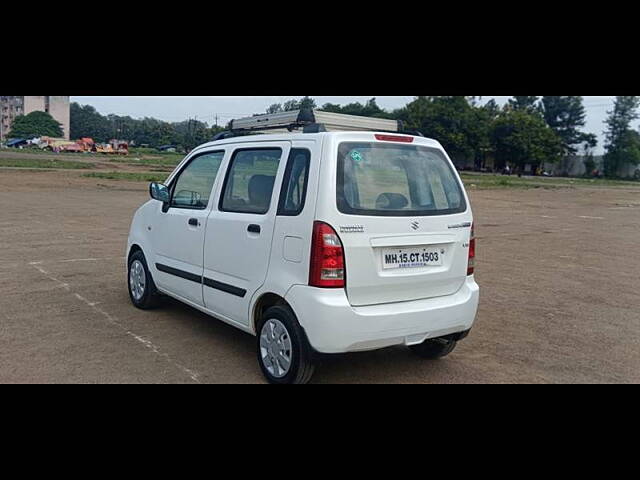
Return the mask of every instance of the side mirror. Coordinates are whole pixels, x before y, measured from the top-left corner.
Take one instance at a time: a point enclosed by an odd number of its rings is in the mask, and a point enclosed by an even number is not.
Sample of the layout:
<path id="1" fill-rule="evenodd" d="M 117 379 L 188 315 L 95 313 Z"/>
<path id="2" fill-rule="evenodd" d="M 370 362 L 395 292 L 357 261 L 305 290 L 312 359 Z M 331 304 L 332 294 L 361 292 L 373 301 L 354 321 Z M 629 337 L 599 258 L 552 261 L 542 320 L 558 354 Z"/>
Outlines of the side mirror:
<path id="1" fill-rule="evenodd" d="M 154 182 L 149 185 L 149 191 L 151 198 L 163 202 L 163 204 L 168 204 L 170 199 L 169 190 L 167 186 L 161 183 Z"/>

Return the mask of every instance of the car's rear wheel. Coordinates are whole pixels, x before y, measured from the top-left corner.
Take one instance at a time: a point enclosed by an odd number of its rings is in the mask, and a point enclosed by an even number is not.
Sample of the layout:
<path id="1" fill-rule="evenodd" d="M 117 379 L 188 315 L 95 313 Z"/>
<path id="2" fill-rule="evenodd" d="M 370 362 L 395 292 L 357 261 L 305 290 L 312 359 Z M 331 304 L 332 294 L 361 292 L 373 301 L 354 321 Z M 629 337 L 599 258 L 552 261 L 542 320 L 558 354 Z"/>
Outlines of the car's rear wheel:
<path id="1" fill-rule="evenodd" d="M 421 343 L 416 345 L 413 345 L 409 347 L 414 353 L 423 358 L 430 359 L 437 359 L 445 356 L 452 352 L 457 344 L 456 340 L 441 338 L 435 338 L 433 339 L 428 339 Z"/>
<path id="2" fill-rule="evenodd" d="M 258 362 L 264 376 L 270 383 L 279 384 L 303 384 L 308 382 L 311 378 L 315 369 L 312 349 L 292 310 L 288 307 L 282 306 L 276 306 L 265 310 L 257 330 L 257 350 Z"/>
<path id="3" fill-rule="evenodd" d="M 147 266 L 146 260 L 142 251 L 137 251 L 130 256 L 128 266 L 128 287 L 130 298 L 134 306 L 141 309 L 149 309 L 158 306 L 158 298 L 159 294 Z"/>

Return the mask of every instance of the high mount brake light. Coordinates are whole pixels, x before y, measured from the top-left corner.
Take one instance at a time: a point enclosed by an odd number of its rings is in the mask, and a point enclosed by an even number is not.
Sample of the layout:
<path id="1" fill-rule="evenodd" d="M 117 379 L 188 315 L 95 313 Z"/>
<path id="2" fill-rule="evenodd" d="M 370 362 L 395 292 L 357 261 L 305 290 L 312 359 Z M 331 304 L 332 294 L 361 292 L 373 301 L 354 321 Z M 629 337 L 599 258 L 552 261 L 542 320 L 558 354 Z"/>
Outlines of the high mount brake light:
<path id="1" fill-rule="evenodd" d="M 412 143 L 413 141 L 413 137 L 411 136 L 388 135 L 382 134 L 375 134 L 375 138 L 378 140 L 383 141 L 391 141 L 408 143 Z"/>
<path id="2" fill-rule="evenodd" d="M 342 244 L 335 230 L 329 225 L 323 222 L 315 221 L 313 227 L 312 246 L 310 263 L 309 286 L 328 288 L 340 288 L 345 286 L 345 276 L 344 253 Z"/>
<path id="3" fill-rule="evenodd" d="M 474 229 L 474 224 L 472 224 L 471 229 L 468 254 L 468 260 L 467 275 L 471 275 L 474 274 L 475 258 L 475 245 L 476 243 Z"/>

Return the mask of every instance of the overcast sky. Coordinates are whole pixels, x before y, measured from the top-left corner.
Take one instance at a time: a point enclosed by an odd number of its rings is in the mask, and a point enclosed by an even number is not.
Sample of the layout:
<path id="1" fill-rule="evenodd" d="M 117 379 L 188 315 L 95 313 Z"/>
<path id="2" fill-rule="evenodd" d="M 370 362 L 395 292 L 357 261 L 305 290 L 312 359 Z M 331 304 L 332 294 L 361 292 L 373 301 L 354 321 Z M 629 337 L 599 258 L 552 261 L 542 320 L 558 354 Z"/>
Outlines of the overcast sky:
<path id="1" fill-rule="evenodd" d="M 223 125 L 233 118 L 264 112 L 268 106 L 274 103 L 282 103 L 292 98 L 298 99 L 302 96 L 224 97 L 157 96 L 141 97 L 137 96 L 123 97 L 101 96 L 72 96 L 71 100 L 79 103 L 92 105 L 102 114 L 128 115 L 134 118 L 152 117 L 168 121 L 181 121 L 190 118 L 195 118 L 212 125 L 217 118 L 219 124 Z M 598 139 L 597 153 L 602 153 L 604 121 L 613 104 L 614 96 L 584 96 L 584 104 L 587 114 L 586 132 L 597 134 Z M 374 96 L 311 96 L 319 106 L 328 102 L 342 104 L 358 101 L 363 103 Z M 401 107 L 412 100 L 414 96 L 375 96 L 378 104 L 382 108 L 390 110 Z M 505 103 L 509 97 L 503 96 L 483 96 L 481 102 L 485 102 L 493 98 L 500 104 Z M 638 127 L 638 122 L 633 126 Z"/>

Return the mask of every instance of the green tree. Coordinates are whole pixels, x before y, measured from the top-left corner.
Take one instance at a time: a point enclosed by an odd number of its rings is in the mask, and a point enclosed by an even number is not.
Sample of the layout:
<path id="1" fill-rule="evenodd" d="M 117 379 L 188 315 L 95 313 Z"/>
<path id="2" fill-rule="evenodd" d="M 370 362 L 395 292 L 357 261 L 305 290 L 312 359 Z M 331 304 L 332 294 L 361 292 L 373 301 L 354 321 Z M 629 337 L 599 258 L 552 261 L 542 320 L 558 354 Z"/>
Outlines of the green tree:
<path id="1" fill-rule="evenodd" d="M 267 115 L 268 114 L 272 114 L 282 112 L 283 110 L 282 104 L 278 103 L 270 105 L 266 110 Z"/>
<path id="2" fill-rule="evenodd" d="M 638 118 L 638 114 L 637 110 L 640 105 L 640 96 L 617 96 L 615 100 L 613 111 L 607 112 L 609 116 L 605 122 L 607 126 L 605 133 L 605 148 L 606 152 L 604 156 L 605 175 L 610 177 L 617 176 L 621 167 L 626 164 L 630 164 L 637 165 L 640 161 L 638 154 L 640 148 L 638 134 L 632 130 L 630 125 L 632 121 Z"/>
<path id="3" fill-rule="evenodd" d="M 300 101 L 299 108 L 302 109 L 311 109 L 316 108 L 316 104 L 315 100 L 307 96 L 306 96 Z"/>
<path id="4" fill-rule="evenodd" d="M 97 112 L 93 107 L 88 105 L 83 106 L 72 102 L 70 111 L 71 117 L 70 121 L 72 138 L 89 137 L 100 143 L 116 138 L 133 142 L 137 145 L 148 145 L 156 147 L 169 144 L 183 147 L 185 150 L 189 150 L 200 144 L 210 141 L 213 136 L 225 128 L 219 127 L 210 127 L 204 122 L 192 120 L 171 123 L 148 117 L 140 119 L 135 119 L 128 116 L 108 115 L 104 116 Z"/>
<path id="5" fill-rule="evenodd" d="M 321 110 L 329 112 L 371 117 L 384 118 L 391 118 L 392 115 L 379 107 L 374 96 L 374 98 L 369 99 L 365 104 L 358 102 L 353 102 L 342 106 L 337 104 L 327 103 L 322 106 Z"/>
<path id="6" fill-rule="evenodd" d="M 503 166 L 508 163 L 515 165 L 521 172 L 526 164 L 536 166 L 541 165 L 545 162 L 556 162 L 562 152 L 562 145 L 561 140 L 555 132 L 549 127 L 541 116 L 524 111 L 507 109 L 500 114 L 494 123 L 491 134 L 491 138 L 497 163 L 499 167 Z"/>
<path id="7" fill-rule="evenodd" d="M 189 151 L 197 146 L 210 141 L 212 137 L 212 131 L 208 128 L 206 123 L 193 119 L 185 121 L 171 124 L 173 132 L 170 136 L 172 140 L 166 143 L 178 145 L 182 145 L 186 151 Z"/>
<path id="8" fill-rule="evenodd" d="M 21 115 L 16 117 L 13 123 L 10 131 L 8 137 L 13 138 L 31 138 L 43 136 L 58 137 L 63 137 L 63 131 L 60 123 L 55 120 L 49 113 L 40 111 L 35 111 L 25 115 Z"/>
<path id="9" fill-rule="evenodd" d="M 151 143 L 153 146 L 172 145 L 184 145 L 185 141 L 185 136 L 179 134 L 176 130 L 175 126 L 167 122 L 158 121 L 153 125 L 150 133 L 152 141 Z"/>
<path id="10" fill-rule="evenodd" d="M 494 124 L 500 113 L 500 109 L 495 100 L 491 99 L 484 105 L 478 106 L 477 102 L 472 101 L 472 121 L 469 128 L 470 137 L 469 139 L 474 148 L 474 153 L 475 167 L 478 169 L 484 168 L 488 157 L 493 151 L 493 146 L 491 140 L 491 134 Z"/>
<path id="11" fill-rule="evenodd" d="M 459 161 L 464 158 L 475 158 L 480 144 L 488 145 L 488 129 L 484 128 L 482 115 L 470 105 L 468 99 L 463 96 L 421 96 L 416 98 L 403 109 L 396 110 L 392 114 L 403 121 L 407 129 L 421 131 L 424 135 L 438 140 L 455 160 Z"/>
<path id="12" fill-rule="evenodd" d="M 513 96 L 512 99 L 509 99 L 506 108 L 511 110 L 524 111 L 528 113 L 540 114 L 542 111 L 541 107 L 538 101 L 539 97 L 537 96 Z"/>
<path id="13" fill-rule="evenodd" d="M 586 114 L 583 104 L 583 98 L 580 96 L 542 96 L 543 115 L 546 122 L 556 133 L 561 138 L 563 147 L 563 153 L 566 155 L 574 155 L 578 150 L 577 146 L 587 142 L 592 149 L 598 144 L 595 135 L 582 132 L 579 128 L 584 127 Z"/>
<path id="14" fill-rule="evenodd" d="M 593 146 L 591 142 L 587 141 L 582 144 L 582 151 L 584 159 L 583 161 L 585 168 L 585 176 L 590 177 L 596 169 L 596 163 L 594 159 L 593 152 L 594 144 Z"/>
<path id="15" fill-rule="evenodd" d="M 89 105 L 82 106 L 73 101 L 70 106 L 70 138 L 77 139 L 84 137 L 89 137 L 93 139 L 97 142 L 107 142 L 111 137 L 108 120 L 94 109 L 96 108 Z"/>
<path id="16" fill-rule="evenodd" d="M 273 108 L 277 111 L 290 111 L 303 109 L 316 108 L 316 104 L 315 100 L 307 96 L 306 96 L 299 100 L 292 99 L 287 101 L 280 107 L 280 104 L 275 104 L 271 106 L 267 109 L 267 113 L 276 113 L 268 110 Z M 277 110 L 279 108 L 282 110 Z"/>
<path id="17" fill-rule="evenodd" d="M 145 117 L 146 118 L 135 120 L 130 124 L 130 136 L 128 139 L 133 141 L 137 145 L 150 145 L 155 147 L 167 144 L 173 144 L 175 139 L 175 128 L 172 128 L 168 133 L 166 127 L 161 127 L 168 124 L 156 119 Z M 165 138 L 160 138 L 162 136 Z"/>
<path id="18" fill-rule="evenodd" d="M 640 133 L 634 130 L 630 129 L 623 132 L 618 139 L 615 146 L 606 151 L 604 158 L 605 176 L 614 177 L 621 174 L 620 169 L 627 165 L 632 165 L 636 166 L 640 164 Z"/>
<path id="19" fill-rule="evenodd" d="M 494 119 L 499 115 L 501 110 L 499 106 L 495 100 L 494 99 L 490 99 L 485 105 L 480 108 L 483 108 L 491 118 Z"/>
<path id="20" fill-rule="evenodd" d="M 466 97 L 468 100 L 469 104 L 473 107 L 477 107 L 479 106 L 479 102 L 482 100 L 482 96 L 468 96 Z M 493 99 L 490 100 L 493 101 Z"/>
<path id="21" fill-rule="evenodd" d="M 333 113 L 342 113 L 342 106 L 339 104 L 330 103 L 326 103 L 320 107 L 320 110 Z"/>

